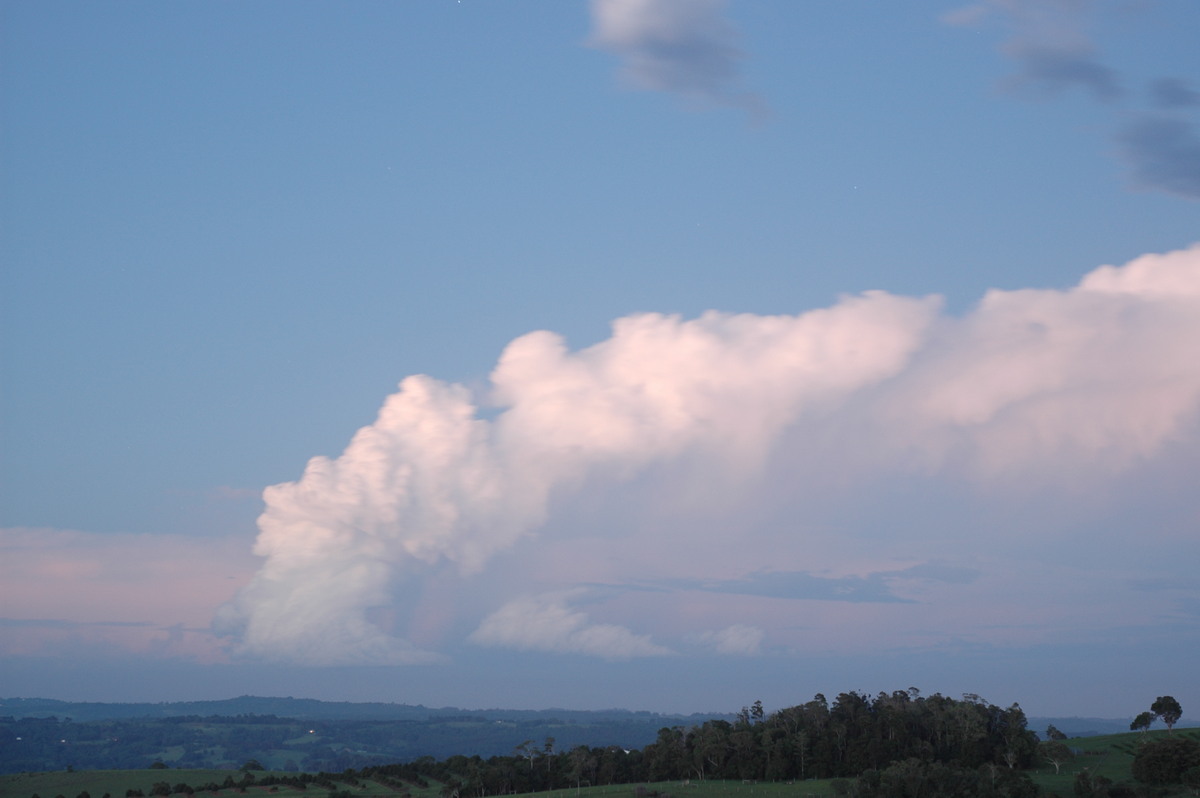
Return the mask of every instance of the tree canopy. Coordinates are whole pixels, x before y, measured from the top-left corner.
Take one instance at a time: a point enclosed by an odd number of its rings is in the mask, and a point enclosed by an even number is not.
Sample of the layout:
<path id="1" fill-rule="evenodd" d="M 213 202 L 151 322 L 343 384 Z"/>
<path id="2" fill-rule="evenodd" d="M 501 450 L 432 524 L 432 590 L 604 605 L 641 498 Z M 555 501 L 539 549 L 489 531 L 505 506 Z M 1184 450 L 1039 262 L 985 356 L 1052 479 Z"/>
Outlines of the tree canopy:
<path id="1" fill-rule="evenodd" d="M 1162 719 L 1169 732 L 1171 732 L 1175 723 L 1179 720 L 1182 714 L 1181 706 L 1177 700 L 1173 697 L 1169 696 L 1159 696 L 1151 706 L 1151 711 L 1156 716 Z"/>

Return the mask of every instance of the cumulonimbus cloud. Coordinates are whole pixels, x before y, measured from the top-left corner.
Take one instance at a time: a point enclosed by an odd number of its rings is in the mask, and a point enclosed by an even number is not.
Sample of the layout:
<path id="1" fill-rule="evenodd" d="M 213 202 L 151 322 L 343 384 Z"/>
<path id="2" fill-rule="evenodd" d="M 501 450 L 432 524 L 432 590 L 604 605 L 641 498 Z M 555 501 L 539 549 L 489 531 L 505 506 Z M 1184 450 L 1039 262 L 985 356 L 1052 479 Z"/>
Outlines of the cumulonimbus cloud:
<path id="1" fill-rule="evenodd" d="M 740 87 L 739 64 L 742 57 L 734 27 L 722 14 L 726 0 L 591 0 L 593 27 L 590 42 L 593 46 L 614 53 L 622 60 L 621 74 L 630 84 L 639 88 L 667 92 L 714 104 L 740 107 L 760 115 L 765 107 L 760 98 Z"/>
<path id="2" fill-rule="evenodd" d="M 657 480 L 689 480 L 704 472 L 720 490 L 758 481 L 769 459 L 855 474 L 871 471 L 950 473 L 972 479 L 1048 482 L 1133 467 L 1197 426 L 1200 392 L 1200 244 L 1192 248 L 1099 268 L 1069 290 L 992 291 L 963 318 L 945 316 L 937 298 L 908 298 L 877 292 L 843 298 L 834 306 L 789 317 L 708 312 L 696 319 L 642 313 L 615 321 L 611 338 L 575 352 L 552 332 L 533 332 L 508 344 L 492 375 L 489 401 L 500 411 L 487 419 L 467 388 L 422 376 L 407 378 L 338 458 L 314 457 L 299 480 L 267 488 L 255 552 L 266 559 L 253 581 L 219 614 L 218 625 L 241 655 L 317 663 L 422 662 L 438 656 L 407 641 L 403 628 L 386 628 L 371 613 L 396 602 L 396 586 L 447 563 L 468 577 L 485 569 L 492 558 L 532 535 L 556 533 L 546 522 L 586 486 L 634 481 L 653 468 Z M 507 595 L 497 599 L 504 606 L 478 623 L 474 643 L 592 654 L 604 647 L 636 657 L 662 649 L 638 629 L 591 622 L 564 599 Z M 787 474 L 775 474 L 771 481 L 788 492 Z"/>

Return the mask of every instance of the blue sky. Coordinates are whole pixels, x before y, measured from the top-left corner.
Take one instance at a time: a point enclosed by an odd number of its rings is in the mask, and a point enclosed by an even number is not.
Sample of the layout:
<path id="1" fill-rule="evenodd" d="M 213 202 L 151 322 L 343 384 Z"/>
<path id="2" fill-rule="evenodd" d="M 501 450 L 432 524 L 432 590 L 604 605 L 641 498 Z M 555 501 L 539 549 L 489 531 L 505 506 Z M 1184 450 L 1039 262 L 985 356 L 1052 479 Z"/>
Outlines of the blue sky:
<path id="1" fill-rule="evenodd" d="M 971 692 L 1039 714 L 1134 715 L 1163 693 L 1197 704 L 1200 402 L 1200 8 L 1192 0 L 768 3 L 704 0 L 415 0 L 399 3 L 6 3 L 0 11 L 3 190 L 0 434 L 0 669 L 6 694 L 99 700 L 172 700 L 254 693 L 449 705 L 728 711 L 758 699 L 773 709 L 848 689 Z"/>

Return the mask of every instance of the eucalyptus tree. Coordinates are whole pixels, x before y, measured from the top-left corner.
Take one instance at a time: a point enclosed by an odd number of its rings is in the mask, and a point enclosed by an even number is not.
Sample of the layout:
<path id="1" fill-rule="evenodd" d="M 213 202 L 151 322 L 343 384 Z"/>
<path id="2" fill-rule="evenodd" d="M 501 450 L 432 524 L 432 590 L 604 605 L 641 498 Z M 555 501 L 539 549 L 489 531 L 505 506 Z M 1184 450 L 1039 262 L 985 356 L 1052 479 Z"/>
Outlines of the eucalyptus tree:
<path id="1" fill-rule="evenodd" d="M 1182 714 L 1181 706 L 1177 700 L 1171 696 L 1159 696 L 1151 706 L 1151 711 L 1156 716 L 1162 719 L 1167 728 L 1169 733 L 1172 733 L 1173 727 L 1180 718 Z"/>

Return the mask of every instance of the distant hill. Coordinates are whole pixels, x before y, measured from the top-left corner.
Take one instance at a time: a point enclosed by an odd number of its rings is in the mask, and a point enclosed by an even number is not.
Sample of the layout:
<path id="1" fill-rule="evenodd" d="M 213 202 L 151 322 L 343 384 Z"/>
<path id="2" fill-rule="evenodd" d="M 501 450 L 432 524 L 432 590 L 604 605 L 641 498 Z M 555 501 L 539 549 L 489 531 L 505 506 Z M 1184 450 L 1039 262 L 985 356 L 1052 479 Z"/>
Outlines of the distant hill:
<path id="1" fill-rule="evenodd" d="M 568 750 L 578 745 L 640 749 L 655 740 L 661 727 L 696 727 L 711 719 L 735 720 L 726 713 L 675 715 L 619 710 L 473 710 L 405 704 L 333 702 L 285 697 L 244 696 L 220 701 L 144 703 L 73 702 L 36 698 L 0 699 L 0 773 L 50 770 L 143 768 L 158 760 L 173 768 L 234 768 L 252 758 L 273 769 L 334 772 L 391 762 L 410 762 L 426 756 L 441 760 L 454 755 L 505 756 L 526 743 Z M 1029 717 L 1028 728 L 1043 737 L 1049 724 L 1074 738 L 1129 732 L 1129 719 Z M 1183 720 L 1179 727 L 1197 725 Z"/>
<path id="2" fill-rule="evenodd" d="M 101 703 L 32 699 L 0 699 L 0 773 L 28 771 L 143 768 L 158 760 L 173 768 L 235 768 L 252 758 L 273 769 L 339 772 L 346 768 L 412 761 L 425 755 L 441 760 L 454 755 L 505 756 L 522 744 L 552 745 L 563 751 L 579 745 L 639 749 L 654 741 L 661 727 L 697 726 L 712 718 L 732 719 L 728 714 L 665 715 L 623 710 L 470 710 L 378 703 L 323 702 L 318 700 L 245 696 L 221 701 L 150 703 Z"/>
<path id="3" fill-rule="evenodd" d="M 450 716 L 500 720 L 529 721 L 552 719 L 570 722 L 651 721 L 659 717 L 666 726 L 701 722 L 710 718 L 731 716 L 718 713 L 695 713 L 691 715 L 675 715 L 617 709 L 592 711 L 551 708 L 544 710 L 514 710 L 498 709 L 470 710 L 453 707 L 433 708 L 409 704 L 336 702 L 286 697 L 241 696 L 233 699 L 188 702 L 126 703 L 74 702 L 40 698 L 0 698 L 0 715 L 18 719 L 28 717 L 44 718 L 48 717 L 69 718 L 78 722 L 98 720 L 165 718 L 182 716 L 231 717 L 242 715 L 272 715 L 277 717 L 317 720 L 389 720 L 420 721 L 446 718 Z"/>
<path id="4" fill-rule="evenodd" d="M 287 697 L 247 696 L 230 699 L 186 702 L 130 703 L 75 702 L 41 698 L 0 698 L 0 715 L 18 719 L 28 717 L 59 717 L 79 721 L 200 716 L 234 717 L 241 715 L 273 715 L 277 717 L 316 720 L 388 720 L 421 721 L 454 717 L 519 721 L 556 720 L 570 722 L 652 722 L 659 718 L 662 726 L 698 724 L 709 718 L 733 718 L 731 714 L 714 713 L 666 714 L 618 709 L 604 710 L 573 710 L 553 708 L 543 710 L 469 709 L 376 702 L 339 702 Z M 1047 726 L 1052 725 L 1073 738 L 1127 732 L 1132 718 L 1061 717 L 1028 717 L 1028 727 L 1043 736 Z M 1200 726 L 1200 722 L 1184 719 L 1177 725 L 1182 728 Z"/>

